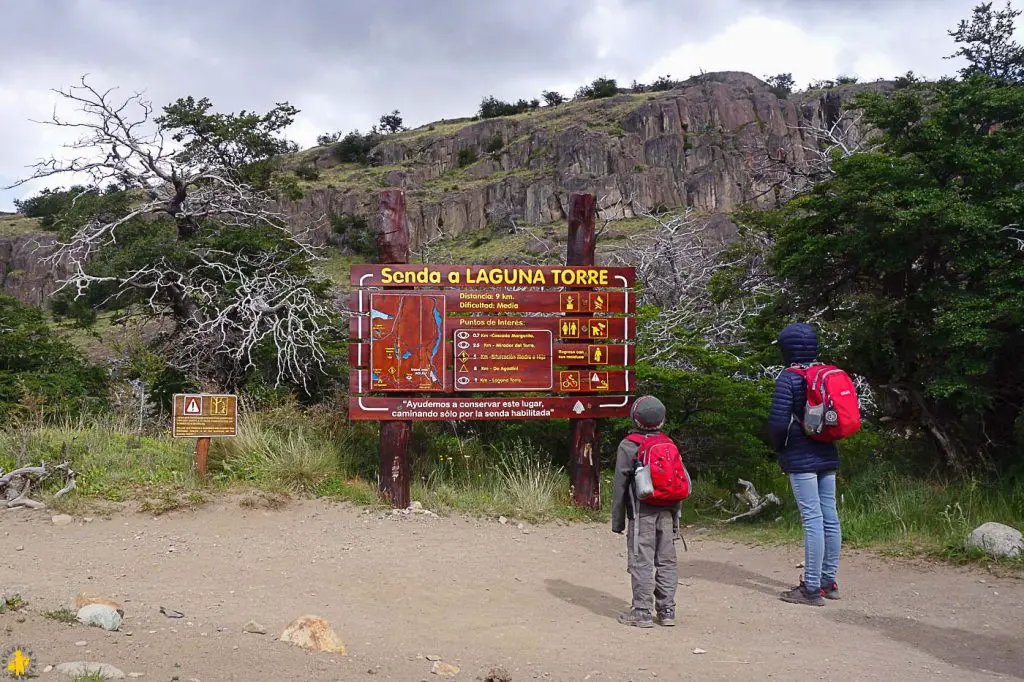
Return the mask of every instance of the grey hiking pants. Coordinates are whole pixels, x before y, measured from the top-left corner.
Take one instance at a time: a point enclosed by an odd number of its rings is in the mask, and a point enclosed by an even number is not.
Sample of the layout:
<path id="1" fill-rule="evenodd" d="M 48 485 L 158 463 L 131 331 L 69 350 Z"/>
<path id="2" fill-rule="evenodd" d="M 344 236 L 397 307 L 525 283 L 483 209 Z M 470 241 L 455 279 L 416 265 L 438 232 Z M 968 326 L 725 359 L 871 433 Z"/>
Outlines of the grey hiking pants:
<path id="1" fill-rule="evenodd" d="M 674 610 L 678 576 L 677 555 L 675 546 L 674 509 L 655 509 L 640 507 L 635 519 L 630 519 L 627 531 L 627 546 L 628 568 L 632 584 L 632 609 L 650 611 L 653 600 L 657 613 Z M 634 536 L 637 540 L 634 549 Z M 638 529 L 633 526 L 639 524 Z"/>

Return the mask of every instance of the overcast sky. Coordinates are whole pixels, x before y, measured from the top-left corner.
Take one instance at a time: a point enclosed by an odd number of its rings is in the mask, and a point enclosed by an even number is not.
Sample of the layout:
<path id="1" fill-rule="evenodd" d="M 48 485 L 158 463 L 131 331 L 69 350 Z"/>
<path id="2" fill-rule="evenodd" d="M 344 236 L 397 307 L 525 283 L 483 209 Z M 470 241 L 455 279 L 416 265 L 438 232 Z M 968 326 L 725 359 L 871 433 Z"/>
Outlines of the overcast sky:
<path id="1" fill-rule="evenodd" d="M 913 71 L 932 77 L 954 72 L 956 63 L 942 59 L 955 49 L 945 31 L 970 14 L 975 0 L 437 0 L 0 0 L 0 157 L 0 188 L 27 174 L 25 166 L 60 150 L 66 132 L 30 121 L 48 119 L 59 99 L 50 89 L 70 86 L 87 72 L 94 86 L 144 91 L 158 108 L 182 96 L 209 97 L 218 111 L 266 110 L 285 100 L 302 110 L 288 136 L 307 148 L 321 132 L 370 127 L 382 113 L 398 108 L 411 128 L 437 119 L 473 115 L 483 95 L 505 99 L 530 98 L 549 88 L 568 94 L 598 76 L 614 77 L 623 85 L 667 75 L 681 79 L 703 71 L 740 70 L 759 76 L 792 71 L 798 85 L 843 73 L 869 80 Z M 13 210 L 13 200 L 35 193 L 44 185 L 32 184 L 0 193 L 0 210 Z"/>

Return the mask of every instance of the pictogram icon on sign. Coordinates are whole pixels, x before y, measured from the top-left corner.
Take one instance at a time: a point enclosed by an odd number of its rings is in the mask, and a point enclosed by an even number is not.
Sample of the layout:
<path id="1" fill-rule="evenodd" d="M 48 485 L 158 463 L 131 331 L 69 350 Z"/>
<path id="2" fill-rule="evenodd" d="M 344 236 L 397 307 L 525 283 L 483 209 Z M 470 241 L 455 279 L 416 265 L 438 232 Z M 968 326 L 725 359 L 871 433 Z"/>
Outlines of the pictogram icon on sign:
<path id="1" fill-rule="evenodd" d="M 583 404 L 579 401 L 577 401 L 572 409 L 573 413 L 580 414 L 585 411 Z"/>
<path id="2" fill-rule="evenodd" d="M 605 299 L 603 294 L 597 293 L 593 294 L 590 294 L 590 312 L 601 312 L 605 311 Z"/>
<path id="3" fill-rule="evenodd" d="M 609 355 L 608 346 L 604 345 L 590 345 L 588 348 L 589 362 L 592 364 L 609 364 Z"/>
<path id="4" fill-rule="evenodd" d="M 579 338 L 579 328 L 577 320 L 566 320 L 562 322 L 561 329 L 561 336 L 567 338 Z"/>
<path id="5" fill-rule="evenodd" d="M 590 324 L 590 334 L 592 338 L 607 338 L 608 334 L 608 322 L 601 320 L 593 320 Z"/>
<path id="6" fill-rule="evenodd" d="M 578 293 L 562 293 L 560 297 L 560 307 L 563 312 L 575 312 L 579 310 L 579 302 L 580 298 Z"/>
<path id="7" fill-rule="evenodd" d="M 609 390 L 608 373 L 606 372 L 592 372 L 590 376 L 590 389 L 593 391 L 605 391 Z"/>
<path id="8" fill-rule="evenodd" d="M 201 414 L 201 398 L 191 397 L 186 398 L 186 404 L 184 413 L 190 415 L 197 415 Z"/>
<path id="9" fill-rule="evenodd" d="M 579 388 L 580 382 L 580 375 L 579 371 L 560 371 L 560 386 L 564 389 L 575 389 Z"/>

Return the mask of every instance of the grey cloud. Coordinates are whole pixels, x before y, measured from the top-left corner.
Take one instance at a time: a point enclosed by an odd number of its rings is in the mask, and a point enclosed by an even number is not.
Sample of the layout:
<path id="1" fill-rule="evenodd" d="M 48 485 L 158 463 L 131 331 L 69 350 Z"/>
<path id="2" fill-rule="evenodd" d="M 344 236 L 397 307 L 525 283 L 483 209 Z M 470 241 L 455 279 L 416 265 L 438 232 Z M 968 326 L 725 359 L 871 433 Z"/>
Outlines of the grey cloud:
<path id="1" fill-rule="evenodd" d="M 947 0 L 863 1 L 843 3 L 808 0 L 549 0 L 293 0 L 286 2 L 227 0 L 54 0 L 45 3 L 9 2 L 0 3 L 0 25 L 10 27 L 0 48 L 0 90 L 19 74 L 40 70 L 48 80 L 31 83 L 40 90 L 72 84 L 84 72 L 101 73 L 116 81 L 96 85 L 143 88 L 158 107 L 184 95 L 209 96 L 219 110 L 265 109 L 284 99 L 304 110 L 299 119 L 324 130 L 367 127 L 384 111 L 399 107 L 410 124 L 473 113 L 484 94 L 507 98 L 532 97 L 559 83 L 580 83 L 602 74 L 628 81 L 673 48 L 710 37 L 748 12 L 788 18 L 816 32 L 839 35 L 852 30 L 876 39 L 883 52 L 932 51 L 943 30 L 970 11 L 971 2 Z M 53 150 L 41 149 L 16 102 L 1 102 L 0 141 L 5 146 L 0 171 L 0 187 L 26 163 Z M 908 16 L 935 18 L 940 35 L 931 26 L 909 38 L 904 28 Z M 593 27 L 603 7 L 628 19 Z M 890 20 L 901 22 L 901 37 L 875 30 Z M 0 208 L 22 193 L 0 193 Z M 607 48 L 604 58 L 598 56 L 598 43 Z"/>

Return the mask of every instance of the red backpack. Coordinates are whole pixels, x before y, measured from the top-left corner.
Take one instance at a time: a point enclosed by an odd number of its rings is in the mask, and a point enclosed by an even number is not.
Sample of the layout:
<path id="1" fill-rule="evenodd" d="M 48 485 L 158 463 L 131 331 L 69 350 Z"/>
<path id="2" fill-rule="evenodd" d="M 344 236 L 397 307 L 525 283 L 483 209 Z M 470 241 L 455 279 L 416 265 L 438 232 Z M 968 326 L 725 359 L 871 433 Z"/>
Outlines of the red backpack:
<path id="1" fill-rule="evenodd" d="M 854 383 L 847 373 L 834 365 L 816 364 L 806 368 L 796 367 L 786 368 L 805 379 L 807 390 L 802 426 L 805 433 L 810 439 L 820 442 L 833 442 L 846 438 L 860 430 L 861 424 L 859 405 Z"/>
<path id="2" fill-rule="evenodd" d="M 626 439 L 638 444 L 637 460 L 641 466 L 649 467 L 651 481 L 653 485 L 653 493 L 640 500 L 648 505 L 669 507 L 688 498 L 691 491 L 691 479 L 682 461 L 681 454 L 672 439 L 663 433 L 658 433 L 647 436 L 640 434 L 629 434 Z"/>

